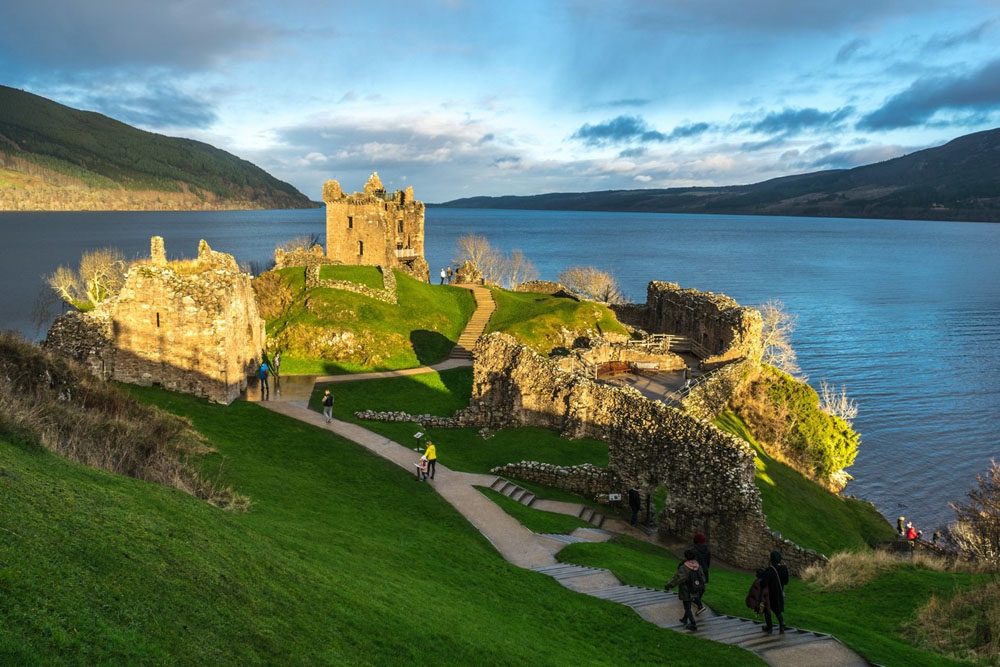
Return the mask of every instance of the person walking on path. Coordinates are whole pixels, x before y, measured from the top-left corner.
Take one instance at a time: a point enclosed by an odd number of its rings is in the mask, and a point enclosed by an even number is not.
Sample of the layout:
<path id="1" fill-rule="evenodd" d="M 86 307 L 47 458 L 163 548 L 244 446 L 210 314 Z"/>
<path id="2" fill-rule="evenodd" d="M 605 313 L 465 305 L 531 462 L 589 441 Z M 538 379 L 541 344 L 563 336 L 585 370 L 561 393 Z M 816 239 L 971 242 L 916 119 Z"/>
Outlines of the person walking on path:
<path id="1" fill-rule="evenodd" d="M 440 283 L 442 286 L 445 282 L 446 276 L 446 271 L 443 267 L 440 272 Z"/>
<path id="2" fill-rule="evenodd" d="M 329 388 L 327 388 L 324 393 L 323 400 L 323 413 L 327 424 L 332 423 L 332 410 L 334 401 L 334 397 Z"/>
<path id="3" fill-rule="evenodd" d="M 694 545 L 692 548 L 695 553 L 695 558 L 698 562 L 700 566 L 706 586 L 709 581 L 709 572 L 711 557 L 710 549 L 707 544 L 706 537 L 703 533 L 697 533 L 694 537 Z M 702 596 L 698 596 L 696 600 L 696 615 L 700 615 L 704 612 L 706 608 L 702 601 Z"/>
<path id="4" fill-rule="evenodd" d="M 261 400 L 269 400 L 269 377 L 270 371 L 266 356 L 263 356 L 261 364 L 258 373 L 261 391 Z"/>
<path id="5" fill-rule="evenodd" d="M 638 513 L 641 507 L 641 499 L 639 491 L 634 488 L 629 488 L 627 493 L 629 505 L 631 512 L 630 525 L 635 526 L 637 522 Z"/>
<path id="6" fill-rule="evenodd" d="M 678 586 L 677 594 L 684 607 L 684 615 L 680 620 L 687 630 L 696 631 L 697 627 L 694 614 L 692 612 L 692 601 L 704 593 L 704 580 L 694 550 L 689 548 L 684 553 L 685 560 L 680 563 L 674 576 L 665 586 L 666 590 Z"/>
<path id="7" fill-rule="evenodd" d="M 429 469 L 430 477 L 433 481 L 436 467 L 436 448 L 434 444 L 428 440 L 426 444 L 426 448 L 424 456 L 426 457 Z"/>
<path id="8" fill-rule="evenodd" d="M 426 456 L 422 456 L 419 460 L 415 465 L 417 468 L 417 477 L 418 481 L 426 481 L 427 477 L 428 470 L 429 464 Z"/>
<path id="9" fill-rule="evenodd" d="M 451 266 L 448 266 L 446 270 L 447 282 L 447 284 L 451 284 L 452 282 L 453 275 L 453 271 Z"/>
<path id="10" fill-rule="evenodd" d="M 771 611 L 775 613 L 779 624 L 779 632 L 784 634 L 786 627 L 783 620 L 784 604 L 784 588 L 789 582 L 789 575 L 787 567 L 781 563 L 782 557 L 780 551 L 775 550 L 770 553 L 769 566 L 763 571 L 762 584 L 768 589 L 768 603 L 764 610 L 765 624 L 761 631 L 770 634 L 773 630 Z"/>
<path id="11" fill-rule="evenodd" d="M 897 520 L 897 533 L 899 537 L 903 537 L 905 533 L 905 516 L 900 516 Z"/>

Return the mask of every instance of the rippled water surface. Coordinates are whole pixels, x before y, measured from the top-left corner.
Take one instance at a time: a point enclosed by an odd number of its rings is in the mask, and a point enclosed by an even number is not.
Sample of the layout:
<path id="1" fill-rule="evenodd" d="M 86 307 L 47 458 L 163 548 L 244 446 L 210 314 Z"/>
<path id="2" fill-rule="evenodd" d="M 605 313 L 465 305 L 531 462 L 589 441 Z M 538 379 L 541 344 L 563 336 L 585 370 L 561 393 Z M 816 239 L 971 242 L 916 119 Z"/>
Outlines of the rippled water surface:
<path id="1" fill-rule="evenodd" d="M 847 387 L 862 409 L 855 425 L 864 438 L 848 491 L 871 500 L 889 517 L 902 513 L 923 527 L 943 523 L 952 517 L 946 502 L 962 497 L 1000 449 L 994 423 L 1000 404 L 1000 224 L 687 215 L 430 209 L 427 214 L 427 256 L 433 276 L 451 261 L 456 237 L 469 232 L 484 234 L 501 249 L 521 248 L 547 279 L 574 263 L 612 269 L 631 299 L 644 301 L 647 281 L 655 279 L 726 294 L 747 305 L 778 298 L 799 318 L 794 340 L 801 365 L 815 387 L 822 378 Z M 163 235 L 171 257 L 193 256 L 199 237 L 242 261 L 268 259 L 276 242 L 301 234 L 323 233 L 323 210 L 297 211 L 162 213 L 0 213 L 4 252 L 0 272 L 3 300 L 0 325 L 37 337 L 31 316 L 43 274 L 78 259 L 82 249 L 111 245 L 131 256 L 148 253 L 149 235 Z"/>

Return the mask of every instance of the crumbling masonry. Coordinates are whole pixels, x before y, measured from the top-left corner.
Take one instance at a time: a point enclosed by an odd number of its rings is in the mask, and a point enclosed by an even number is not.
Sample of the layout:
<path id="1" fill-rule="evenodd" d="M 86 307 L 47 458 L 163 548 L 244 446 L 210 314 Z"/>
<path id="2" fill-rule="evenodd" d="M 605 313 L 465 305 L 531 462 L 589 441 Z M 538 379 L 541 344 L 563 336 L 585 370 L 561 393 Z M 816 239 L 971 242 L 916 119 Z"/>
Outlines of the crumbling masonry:
<path id="1" fill-rule="evenodd" d="M 247 376 L 257 368 L 264 343 L 264 323 L 258 313 L 250 275 L 240 271 L 232 255 L 213 251 L 204 240 L 200 241 L 197 261 L 167 263 L 162 238 L 152 237 L 150 260 L 129 267 L 122 290 L 89 312 L 70 312 L 57 318 L 42 345 L 77 360 L 102 377 L 140 385 L 160 385 L 169 389 L 205 397 L 216 402 L 229 404 L 246 388 Z"/>

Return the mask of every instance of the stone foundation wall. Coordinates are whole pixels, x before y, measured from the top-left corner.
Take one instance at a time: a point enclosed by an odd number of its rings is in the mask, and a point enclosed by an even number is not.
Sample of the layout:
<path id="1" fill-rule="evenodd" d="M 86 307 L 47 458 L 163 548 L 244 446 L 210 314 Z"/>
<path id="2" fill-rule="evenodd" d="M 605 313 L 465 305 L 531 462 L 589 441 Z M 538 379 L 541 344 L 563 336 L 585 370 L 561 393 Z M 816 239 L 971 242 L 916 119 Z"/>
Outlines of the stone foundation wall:
<path id="1" fill-rule="evenodd" d="M 713 368 L 738 359 L 759 357 L 761 349 L 762 320 L 758 310 L 742 306 L 727 296 L 690 289 L 682 289 L 675 283 L 652 281 L 647 288 L 647 299 L 644 307 L 633 304 L 613 307 L 620 320 L 653 333 L 665 333 L 683 336 L 690 340 L 692 349 L 701 359 L 703 368 Z"/>
<path id="2" fill-rule="evenodd" d="M 588 464 L 573 466 L 560 466 L 532 461 L 522 461 L 493 468 L 491 472 L 499 476 L 532 482 L 565 490 L 589 498 L 593 498 L 615 492 L 621 487 L 621 483 L 609 470 Z"/>
<path id="3" fill-rule="evenodd" d="M 564 286 L 557 282 L 542 280 L 535 280 L 522 283 L 516 286 L 514 291 L 519 292 L 534 293 L 569 298 L 579 301 L 579 297 L 571 292 Z"/>
<path id="4" fill-rule="evenodd" d="M 241 273 L 231 255 L 213 251 L 204 241 L 200 241 L 198 259 L 203 268 L 162 263 L 162 240 L 151 242 L 151 261 L 131 266 L 119 293 L 88 313 L 67 313 L 56 320 L 42 345 L 79 361 L 96 373 L 119 381 L 143 385 L 157 384 L 172 390 L 202 396 L 219 403 L 230 403 L 246 388 L 247 376 L 256 370 L 264 342 L 264 322 L 259 316 L 249 274 Z"/>
<path id="5" fill-rule="evenodd" d="M 662 531 L 690 539 L 695 532 L 705 532 L 719 555 L 736 564 L 750 568 L 764 563 L 775 541 L 767 527 L 755 481 L 754 452 L 747 443 L 703 420 L 657 402 L 649 401 L 632 388 L 606 385 L 560 368 L 558 360 L 543 358 L 505 334 L 495 333 L 480 340 L 476 347 L 471 406 L 490 428 L 525 425 L 556 429 L 569 438 L 591 437 L 609 443 L 609 472 L 621 480 L 622 492 L 631 486 L 650 496 L 663 485 L 668 489 L 667 504 L 659 516 Z M 807 555 L 794 557 L 803 562 L 823 562 L 821 556 Z M 795 550 L 783 544 L 782 551 Z"/>
<path id="6" fill-rule="evenodd" d="M 682 400 L 681 404 L 685 412 L 695 417 L 706 420 L 711 420 L 725 410 L 730 401 L 749 379 L 753 369 L 754 361 L 744 360 L 726 365 L 711 372 L 698 382 Z"/>
<path id="7" fill-rule="evenodd" d="M 350 291 L 391 304 L 398 304 L 397 281 L 392 270 L 381 266 L 377 266 L 382 275 L 383 281 L 383 289 L 379 290 L 363 284 L 340 280 L 320 279 L 321 264 L 315 264 L 307 267 L 305 277 L 305 285 L 308 290 L 314 287 L 325 287 Z"/>
<path id="8" fill-rule="evenodd" d="M 275 270 L 290 267 L 298 267 L 319 266 L 329 264 L 342 264 L 340 261 L 327 258 L 322 245 L 316 244 L 311 249 L 307 250 L 300 249 L 288 252 L 280 248 L 275 248 Z"/>

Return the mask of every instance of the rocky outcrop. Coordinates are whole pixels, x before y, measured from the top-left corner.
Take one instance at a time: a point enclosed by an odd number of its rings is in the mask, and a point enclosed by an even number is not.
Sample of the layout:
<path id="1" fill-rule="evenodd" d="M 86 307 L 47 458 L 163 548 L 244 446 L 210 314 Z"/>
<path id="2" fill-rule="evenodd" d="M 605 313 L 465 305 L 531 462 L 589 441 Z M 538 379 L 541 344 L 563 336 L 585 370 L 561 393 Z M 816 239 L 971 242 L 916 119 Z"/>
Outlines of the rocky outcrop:
<path id="1" fill-rule="evenodd" d="M 454 279 L 454 283 L 459 284 L 481 284 L 483 280 L 482 272 L 470 261 L 466 260 L 456 270 Z"/>

